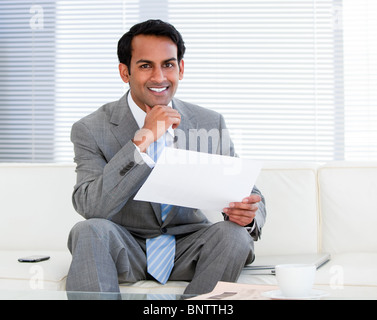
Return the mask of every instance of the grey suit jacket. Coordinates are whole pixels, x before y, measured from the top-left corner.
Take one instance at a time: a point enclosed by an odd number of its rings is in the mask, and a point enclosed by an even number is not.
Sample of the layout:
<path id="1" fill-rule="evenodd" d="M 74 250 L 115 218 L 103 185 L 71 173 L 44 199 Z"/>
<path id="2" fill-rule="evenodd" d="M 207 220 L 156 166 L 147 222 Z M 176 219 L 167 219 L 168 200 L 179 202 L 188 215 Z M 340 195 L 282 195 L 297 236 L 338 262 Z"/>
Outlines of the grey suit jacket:
<path id="1" fill-rule="evenodd" d="M 108 219 L 127 228 L 135 236 L 146 238 L 155 237 L 163 233 L 175 235 L 182 235 L 196 231 L 211 224 L 200 210 L 180 207 L 174 207 L 164 222 L 161 221 L 161 210 L 159 204 L 133 200 L 134 196 L 147 178 L 152 169 L 145 163 L 131 140 L 139 128 L 130 110 L 127 100 L 128 92 L 120 100 L 107 104 L 74 124 L 72 128 L 71 139 L 74 145 L 77 179 L 73 194 L 73 204 L 77 212 L 86 218 L 101 218 Z M 180 148 L 220 154 L 234 156 L 234 149 L 222 116 L 216 112 L 183 102 L 177 99 L 173 99 L 173 106 L 181 115 L 181 124 L 175 131 L 175 146 Z M 263 198 L 255 220 L 257 225 L 252 234 L 255 241 L 259 236 L 266 216 Z M 254 188 L 253 193 L 261 194 L 258 189 Z M 207 141 L 203 141 L 206 134 L 209 133 Z"/>

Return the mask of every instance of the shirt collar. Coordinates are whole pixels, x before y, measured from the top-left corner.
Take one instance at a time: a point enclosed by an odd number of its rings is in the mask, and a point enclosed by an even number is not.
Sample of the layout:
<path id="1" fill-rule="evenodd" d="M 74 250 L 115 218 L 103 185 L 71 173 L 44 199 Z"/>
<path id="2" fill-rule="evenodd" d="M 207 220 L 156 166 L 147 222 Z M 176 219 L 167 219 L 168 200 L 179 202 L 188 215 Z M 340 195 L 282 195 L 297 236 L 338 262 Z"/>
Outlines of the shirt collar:
<path id="1" fill-rule="evenodd" d="M 145 113 L 134 101 L 131 94 L 131 90 L 128 95 L 128 104 L 133 115 L 140 129 L 141 128 L 143 127 L 146 115 L 146 111 Z M 168 129 L 169 134 L 174 137 L 174 131 L 172 128 L 172 126 L 171 125 Z M 170 107 L 172 107 L 172 102 L 171 102 L 167 105 Z"/>

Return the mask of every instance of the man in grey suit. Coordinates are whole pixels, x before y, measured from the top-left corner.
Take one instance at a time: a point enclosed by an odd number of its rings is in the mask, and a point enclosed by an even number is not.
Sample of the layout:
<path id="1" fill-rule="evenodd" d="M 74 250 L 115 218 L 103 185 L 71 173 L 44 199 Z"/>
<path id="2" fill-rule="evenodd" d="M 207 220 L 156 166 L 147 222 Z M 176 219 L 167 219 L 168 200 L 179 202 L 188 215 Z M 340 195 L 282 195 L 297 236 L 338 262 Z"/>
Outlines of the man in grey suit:
<path id="1" fill-rule="evenodd" d="M 211 224 L 200 209 L 170 206 L 167 211 L 166 218 L 162 218 L 163 205 L 159 204 L 132 200 L 153 169 L 154 160 L 150 154 L 151 147 L 163 138 L 165 146 L 226 155 L 236 156 L 223 118 L 220 114 L 174 98 L 179 81 L 183 79 L 185 46 L 180 34 L 172 25 L 158 20 L 148 20 L 133 27 L 118 42 L 119 71 L 122 80 L 130 85 L 130 91 L 119 100 L 105 105 L 73 125 L 71 137 L 74 145 L 77 179 L 73 194 L 74 208 L 87 219 L 74 226 L 69 236 L 68 245 L 72 255 L 72 261 L 67 280 L 66 291 L 84 291 L 119 292 L 119 283 L 126 282 L 130 283 L 148 279 L 158 279 L 149 268 L 150 261 L 148 243 L 155 239 L 166 236 L 171 238 L 173 256 L 170 268 L 166 267 L 167 278 L 159 282 L 164 283 L 168 279 L 190 281 L 184 293 L 198 294 L 210 292 L 218 281 L 236 282 L 244 265 L 254 260 L 254 241 L 259 238 L 266 217 L 264 198 L 256 187 L 243 199 L 236 199 L 223 210 L 224 221 Z M 198 139 L 203 139 L 203 132 L 209 132 L 218 131 L 217 139 L 211 134 L 204 143 L 198 143 Z M 163 268 L 167 263 L 160 256 L 159 261 Z M 169 177 L 173 185 L 175 177 Z"/>

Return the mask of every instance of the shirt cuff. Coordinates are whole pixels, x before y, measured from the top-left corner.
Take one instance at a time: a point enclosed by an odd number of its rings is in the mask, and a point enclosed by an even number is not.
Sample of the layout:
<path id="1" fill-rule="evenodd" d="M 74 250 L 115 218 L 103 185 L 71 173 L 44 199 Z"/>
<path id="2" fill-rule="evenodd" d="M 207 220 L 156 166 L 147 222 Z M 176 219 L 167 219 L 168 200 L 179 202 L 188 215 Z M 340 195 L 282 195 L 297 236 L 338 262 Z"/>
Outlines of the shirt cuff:
<path id="1" fill-rule="evenodd" d="M 245 225 L 245 229 L 249 232 L 248 233 L 251 235 L 253 231 L 254 231 L 256 226 L 255 219 L 253 219 L 252 223 L 246 226 Z M 229 216 L 224 213 L 222 213 L 224 217 L 225 222 L 226 221 L 229 221 Z"/>
<path id="2" fill-rule="evenodd" d="M 143 160 L 150 168 L 154 168 L 155 164 L 155 162 L 153 160 L 147 153 L 141 152 L 139 147 L 134 144 L 134 145 L 136 149 L 139 153 Z"/>
<path id="3" fill-rule="evenodd" d="M 250 225 L 246 226 L 246 229 L 250 235 L 255 229 L 256 225 L 255 220 L 254 219 L 253 221 Z"/>

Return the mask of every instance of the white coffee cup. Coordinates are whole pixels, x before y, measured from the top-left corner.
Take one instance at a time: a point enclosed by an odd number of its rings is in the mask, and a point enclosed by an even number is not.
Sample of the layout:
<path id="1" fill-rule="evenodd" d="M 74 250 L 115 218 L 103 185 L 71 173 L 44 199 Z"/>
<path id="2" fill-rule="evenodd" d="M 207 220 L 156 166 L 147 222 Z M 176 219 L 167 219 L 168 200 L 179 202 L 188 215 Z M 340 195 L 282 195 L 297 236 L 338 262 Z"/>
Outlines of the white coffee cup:
<path id="1" fill-rule="evenodd" d="M 305 264 L 283 264 L 275 266 L 275 272 L 279 288 L 280 288 L 281 292 L 284 297 L 308 297 L 310 294 L 314 283 L 316 271 L 315 265 Z"/>

